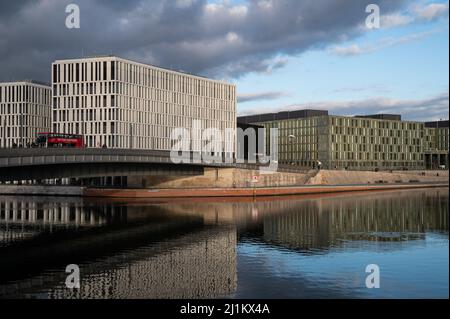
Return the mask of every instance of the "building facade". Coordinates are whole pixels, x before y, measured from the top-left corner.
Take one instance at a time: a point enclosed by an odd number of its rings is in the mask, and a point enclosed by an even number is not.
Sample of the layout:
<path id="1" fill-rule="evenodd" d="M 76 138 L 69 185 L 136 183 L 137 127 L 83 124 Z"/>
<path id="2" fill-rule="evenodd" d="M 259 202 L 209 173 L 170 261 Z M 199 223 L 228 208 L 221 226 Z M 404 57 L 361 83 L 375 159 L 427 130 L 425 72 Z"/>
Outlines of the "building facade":
<path id="1" fill-rule="evenodd" d="M 25 147 L 29 147 L 36 139 L 38 134 L 42 132 L 49 132 L 51 129 L 51 87 L 42 83 L 31 81 L 22 81 L 20 82 L 0 83 L 0 148 Z"/>
<path id="2" fill-rule="evenodd" d="M 425 164 L 426 168 L 433 169 L 446 167 L 447 169 L 449 166 L 449 120 L 445 121 L 427 122 L 425 124 L 424 152 L 425 154 Z"/>
<path id="3" fill-rule="evenodd" d="M 432 128 L 430 124 L 408 121 L 402 121 L 400 115 L 382 115 L 350 117 L 329 115 L 326 111 L 319 111 L 308 110 L 244 117 L 238 118 L 239 122 L 249 123 L 262 125 L 266 128 L 267 148 L 269 147 L 270 129 L 276 127 L 279 131 L 279 160 L 280 164 L 294 165 L 314 168 L 320 165 L 324 168 L 330 169 L 371 170 L 375 169 L 386 170 L 437 168 L 444 166 L 448 167 L 448 127 Z M 434 165 L 427 165 L 427 155 L 433 143 L 438 144 L 440 156 L 438 160 L 434 160 Z"/>
<path id="4" fill-rule="evenodd" d="M 200 130 L 210 128 L 222 130 L 236 128 L 236 89 L 235 85 L 156 67 L 116 57 L 102 57 L 55 61 L 52 66 L 53 104 L 53 131 L 58 132 L 84 135 L 87 147 L 103 147 L 125 149 L 170 150 L 172 147 L 171 134 L 174 128 L 181 128 L 189 130 L 193 136 L 203 136 L 198 132 L 194 133 L 191 129 Z M 234 136 L 223 136 L 223 143 L 231 143 L 234 152 L 235 145 Z M 192 151 L 201 148 L 201 139 L 192 141 Z"/>

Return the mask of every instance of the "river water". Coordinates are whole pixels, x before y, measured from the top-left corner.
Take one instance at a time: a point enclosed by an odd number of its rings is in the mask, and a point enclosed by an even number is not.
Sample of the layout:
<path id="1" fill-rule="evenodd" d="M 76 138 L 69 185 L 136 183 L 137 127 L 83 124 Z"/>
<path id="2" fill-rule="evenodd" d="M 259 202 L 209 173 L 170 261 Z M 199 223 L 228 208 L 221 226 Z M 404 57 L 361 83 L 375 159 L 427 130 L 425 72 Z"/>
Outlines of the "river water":
<path id="1" fill-rule="evenodd" d="M 220 199 L 154 201 L 146 200 L 116 200 L 39 197 L 0 197 L 0 298 L 279 298 L 449 298 L 449 221 L 448 188 L 279 198 L 226 200 Z M 69 289 L 65 282 L 77 273 L 65 273 L 68 264 L 79 267 L 80 289 Z M 367 281 L 370 285 L 379 282 L 379 288 L 368 288 Z"/>

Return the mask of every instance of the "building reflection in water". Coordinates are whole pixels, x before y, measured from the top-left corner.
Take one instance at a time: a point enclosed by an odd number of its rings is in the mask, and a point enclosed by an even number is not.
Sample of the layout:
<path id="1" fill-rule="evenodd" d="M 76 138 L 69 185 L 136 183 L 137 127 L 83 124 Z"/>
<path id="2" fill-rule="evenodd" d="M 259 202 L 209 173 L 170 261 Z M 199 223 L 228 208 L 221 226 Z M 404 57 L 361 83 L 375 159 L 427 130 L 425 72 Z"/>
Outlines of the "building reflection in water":
<path id="1" fill-rule="evenodd" d="M 0 197 L 0 247 L 4 246 L 16 241 L 28 239 L 46 232 L 50 233 L 75 229 L 81 229 L 101 226 L 113 223 L 119 223 L 126 219 L 126 208 L 119 206 L 94 206 L 84 204 L 81 199 L 41 198 L 37 197 L 33 198 Z"/>
<path id="2" fill-rule="evenodd" d="M 263 241 L 281 245 L 292 249 L 320 251 L 336 246 L 359 243 L 365 245 L 364 241 L 385 242 L 390 242 L 412 240 L 424 240 L 426 232 L 443 232 L 448 231 L 448 193 L 430 192 L 418 192 L 416 197 L 406 192 L 396 192 L 394 196 L 388 193 L 372 195 L 336 198 L 327 198 L 305 202 L 300 209 L 290 206 L 287 202 L 284 211 L 291 211 L 291 213 L 274 216 L 269 215 L 264 218 L 263 225 Z"/>
<path id="3" fill-rule="evenodd" d="M 0 297 L 75 298 L 211 298 L 232 296 L 238 284 L 237 263 L 237 247 L 240 242 L 251 241 L 259 244 L 306 254 L 325 253 L 332 248 L 356 245 L 369 241 L 376 242 L 424 241 L 427 232 L 448 232 L 448 188 L 408 191 L 350 194 L 296 198 L 273 198 L 255 202 L 250 199 L 231 202 L 224 200 L 173 201 L 169 203 L 141 202 L 111 202 L 75 199 L 0 197 Z M 65 266 L 72 263 L 79 264 L 82 272 L 82 288 L 78 290 L 65 289 Z"/>

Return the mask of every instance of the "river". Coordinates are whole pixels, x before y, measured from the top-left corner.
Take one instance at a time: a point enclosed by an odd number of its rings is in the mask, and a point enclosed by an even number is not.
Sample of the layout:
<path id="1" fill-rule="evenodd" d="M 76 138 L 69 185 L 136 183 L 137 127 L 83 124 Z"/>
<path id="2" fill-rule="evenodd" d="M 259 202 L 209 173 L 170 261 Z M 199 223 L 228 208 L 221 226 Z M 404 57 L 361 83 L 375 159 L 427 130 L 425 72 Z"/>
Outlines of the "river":
<path id="1" fill-rule="evenodd" d="M 44 299 L 77 298 L 342 298 L 449 298 L 449 274 L 448 187 L 443 188 L 309 196 L 230 200 L 218 199 L 175 199 L 167 201 L 145 200 L 111 200 L 53 197 L 0 197 L 0 298 L 35 298 Z M 71 289 L 66 286 L 68 264 L 79 267 L 80 289 Z M 366 282 L 369 276 L 377 276 L 377 281 Z M 368 287 L 375 282 L 380 283 L 375 287 Z"/>

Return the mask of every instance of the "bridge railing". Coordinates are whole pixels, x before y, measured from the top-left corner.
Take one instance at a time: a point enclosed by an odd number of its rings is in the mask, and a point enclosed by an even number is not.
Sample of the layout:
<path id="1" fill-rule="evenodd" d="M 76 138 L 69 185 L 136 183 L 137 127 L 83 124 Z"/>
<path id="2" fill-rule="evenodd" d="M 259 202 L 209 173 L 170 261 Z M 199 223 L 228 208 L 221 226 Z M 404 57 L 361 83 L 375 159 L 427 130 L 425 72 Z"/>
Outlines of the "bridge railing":
<path id="1" fill-rule="evenodd" d="M 88 148 L 84 149 L 64 148 L 31 148 L 27 149 L 0 149 L 0 167 L 11 167 L 41 165 L 85 163 L 145 163 L 174 164 L 169 151 L 149 150 L 111 149 Z M 191 160 L 194 154 L 192 151 L 184 164 L 206 167 L 231 168 L 249 169 L 258 170 L 265 166 L 263 164 L 245 162 L 243 163 L 227 163 L 224 161 L 221 163 L 209 163 L 203 162 L 197 163 Z M 276 172 L 297 173 L 308 173 L 311 168 L 286 165 L 278 164 Z"/>

